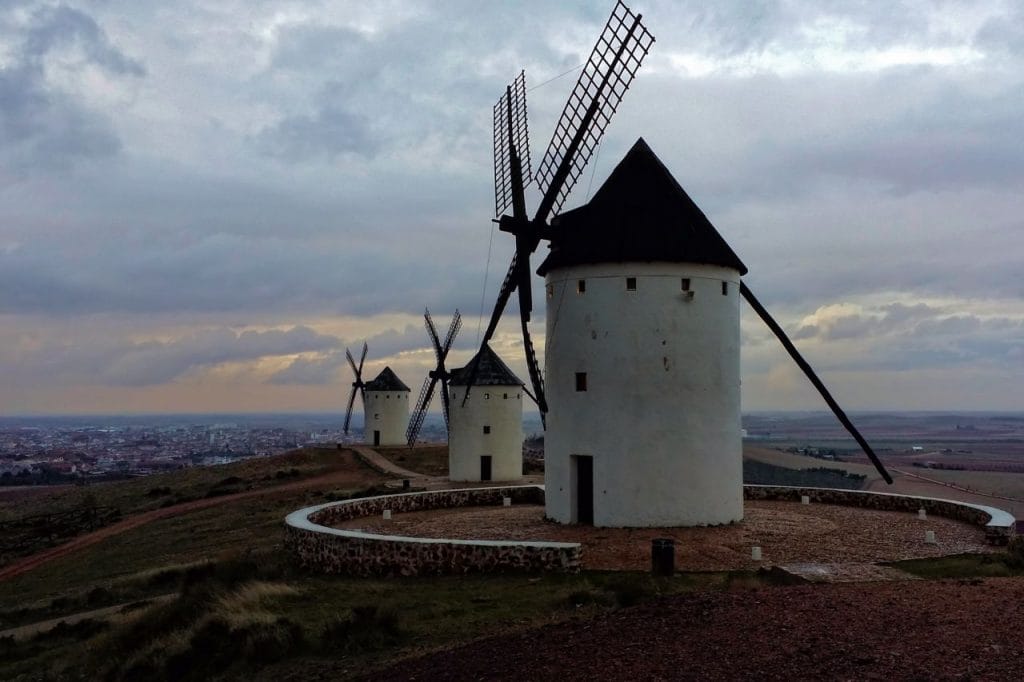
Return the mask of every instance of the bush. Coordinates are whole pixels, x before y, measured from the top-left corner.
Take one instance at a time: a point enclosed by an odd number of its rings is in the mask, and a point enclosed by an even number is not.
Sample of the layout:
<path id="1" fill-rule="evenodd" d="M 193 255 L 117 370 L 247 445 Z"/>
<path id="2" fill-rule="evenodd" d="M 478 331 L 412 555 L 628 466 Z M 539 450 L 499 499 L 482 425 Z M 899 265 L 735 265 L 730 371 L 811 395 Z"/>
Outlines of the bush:
<path id="1" fill-rule="evenodd" d="M 633 606 L 655 595 L 657 591 L 648 576 L 625 576 L 609 584 L 609 588 L 613 595 L 618 606 L 623 607 Z"/>
<path id="2" fill-rule="evenodd" d="M 65 639 L 85 640 L 108 628 L 110 624 L 103 620 L 85 618 L 70 624 L 63 620 L 49 630 L 37 633 L 32 640 L 37 641 L 60 638 Z"/>
<path id="3" fill-rule="evenodd" d="M 87 593 L 85 600 L 87 605 L 91 607 L 97 607 L 110 603 L 112 598 L 112 593 L 104 587 L 100 586 L 94 588 Z"/>
<path id="4" fill-rule="evenodd" d="M 380 609 L 377 605 L 355 606 L 347 617 L 337 617 L 324 625 L 320 635 L 321 648 L 325 653 L 338 652 L 370 651 L 385 648 L 402 640 L 406 634 L 400 623 L 397 612 L 390 609 Z"/>
<path id="5" fill-rule="evenodd" d="M 609 600 L 606 594 L 591 589 L 575 590 L 567 596 L 567 601 L 569 606 L 574 607 L 580 607 L 593 604 L 607 604 Z"/>
<path id="6" fill-rule="evenodd" d="M 1006 565 L 1012 569 L 1017 570 L 1024 569 L 1024 537 L 1020 536 L 1015 536 L 1009 540 L 1006 549 L 1006 556 L 1005 561 Z"/>

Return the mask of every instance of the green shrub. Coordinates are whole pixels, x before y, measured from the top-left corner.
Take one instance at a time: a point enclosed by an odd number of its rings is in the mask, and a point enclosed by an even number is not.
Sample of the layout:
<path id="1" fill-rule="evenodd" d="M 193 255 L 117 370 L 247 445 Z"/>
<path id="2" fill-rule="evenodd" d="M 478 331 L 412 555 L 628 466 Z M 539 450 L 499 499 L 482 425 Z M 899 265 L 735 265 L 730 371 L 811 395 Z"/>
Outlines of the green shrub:
<path id="1" fill-rule="evenodd" d="M 385 648 L 401 641 L 407 635 L 401 625 L 397 612 L 390 609 L 380 609 L 377 605 L 354 606 L 349 615 L 342 617 L 338 617 L 326 623 L 320 634 L 321 649 L 326 653 L 341 651 L 346 652 L 369 651 Z"/>
<path id="2" fill-rule="evenodd" d="M 1005 561 L 1006 565 L 1012 569 L 1017 570 L 1024 569 L 1024 537 L 1020 536 L 1015 536 L 1008 541 L 1005 554 L 1006 554 Z"/>
<path id="3" fill-rule="evenodd" d="M 567 596 L 567 602 L 570 607 L 580 607 L 593 604 L 608 604 L 609 601 L 608 594 L 588 588 L 574 591 Z"/>
<path id="4" fill-rule="evenodd" d="M 629 575 L 619 578 L 608 585 L 609 589 L 612 593 L 618 606 L 623 607 L 633 606 L 655 595 L 657 591 L 650 578 L 643 575 Z"/>
<path id="5" fill-rule="evenodd" d="M 56 639 L 62 639 L 85 640 L 108 628 L 110 624 L 106 621 L 89 618 L 85 618 L 70 624 L 63 620 L 49 630 L 37 633 L 32 637 L 33 641 L 40 641 Z"/>
<path id="6" fill-rule="evenodd" d="M 87 605 L 91 607 L 97 607 L 110 603 L 112 598 L 112 593 L 106 587 L 99 586 L 90 590 L 86 595 L 85 600 Z"/>

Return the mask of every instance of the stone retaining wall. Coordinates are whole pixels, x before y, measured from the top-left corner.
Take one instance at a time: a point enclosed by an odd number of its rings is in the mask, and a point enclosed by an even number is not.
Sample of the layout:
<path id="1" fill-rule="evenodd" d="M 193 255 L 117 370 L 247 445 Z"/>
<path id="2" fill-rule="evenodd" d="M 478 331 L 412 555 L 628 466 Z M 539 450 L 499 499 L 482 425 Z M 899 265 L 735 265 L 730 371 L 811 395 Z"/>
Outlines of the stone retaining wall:
<path id="1" fill-rule="evenodd" d="M 454 540 L 382 535 L 354 530 L 341 530 L 330 526 L 347 520 L 380 515 L 386 510 L 399 513 L 470 506 L 501 506 L 506 496 L 515 504 L 545 504 L 543 485 L 516 486 L 444 490 L 379 496 L 324 504 L 292 512 L 285 520 L 285 546 L 303 566 L 325 573 L 343 573 L 360 576 L 450 574 L 478 572 L 527 571 L 579 572 L 581 562 L 582 545 L 576 543 Z M 926 497 L 823 488 L 745 485 L 744 499 L 799 501 L 804 494 L 813 502 L 895 511 L 914 512 L 922 508 L 931 514 L 982 526 L 990 543 L 1005 544 L 1015 533 L 1015 519 L 1007 512 L 987 506 Z"/>
<path id="2" fill-rule="evenodd" d="M 344 573 L 358 576 L 449 574 L 477 572 L 528 571 L 579 572 L 582 547 L 576 543 L 450 540 L 381 535 L 328 527 L 333 524 L 356 518 L 381 515 L 385 509 L 397 513 L 469 506 L 501 506 L 505 497 L 511 498 L 513 504 L 544 504 L 544 488 L 536 485 L 432 491 L 380 496 L 325 504 L 300 510 L 286 517 L 285 546 L 303 566 L 327 573 Z"/>
<path id="3" fill-rule="evenodd" d="M 988 541 L 993 544 L 1005 545 L 1015 533 L 1015 519 L 1011 514 L 997 508 L 956 501 L 897 494 L 824 488 L 744 485 L 744 500 L 783 500 L 799 502 L 804 495 L 808 496 L 811 502 L 861 507 L 881 510 L 915 512 L 923 508 L 929 514 L 949 518 L 983 527 Z"/>

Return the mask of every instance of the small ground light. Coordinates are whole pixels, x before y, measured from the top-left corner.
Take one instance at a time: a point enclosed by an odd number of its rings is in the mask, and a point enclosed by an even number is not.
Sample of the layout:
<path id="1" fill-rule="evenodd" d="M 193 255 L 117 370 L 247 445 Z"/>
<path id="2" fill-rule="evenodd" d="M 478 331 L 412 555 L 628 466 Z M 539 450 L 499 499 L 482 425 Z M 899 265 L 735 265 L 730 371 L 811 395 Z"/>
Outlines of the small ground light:
<path id="1" fill-rule="evenodd" d="M 508 507 L 510 507 L 512 503 L 512 499 L 509 497 L 503 497 L 503 506 Z"/>
<path id="2" fill-rule="evenodd" d="M 805 495 L 801 495 L 801 503 L 805 505 L 806 505 L 810 504 L 810 500 L 809 496 Z"/>
<path id="3" fill-rule="evenodd" d="M 760 546 L 752 546 L 751 549 L 751 559 L 754 561 L 762 561 L 762 550 Z"/>
<path id="4" fill-rule="evenodd" d="M 937 544 L 936 538 L 935 531 L 929 530 L 925 532 L 925 544 Z"/>
<path id="5" fill-rule="evenodd" d="M 922 508 L 918 510 L 918 518 L 923 520 L 927 519 L 927 514 L 926 509 Z"/>
<path id="6" fill-rule="evenodd" d="M 392 512 L 390 509 L 387 509 L 383 510 L 383 519 L 386 520 L 391 520 L 392 516 Z"/>

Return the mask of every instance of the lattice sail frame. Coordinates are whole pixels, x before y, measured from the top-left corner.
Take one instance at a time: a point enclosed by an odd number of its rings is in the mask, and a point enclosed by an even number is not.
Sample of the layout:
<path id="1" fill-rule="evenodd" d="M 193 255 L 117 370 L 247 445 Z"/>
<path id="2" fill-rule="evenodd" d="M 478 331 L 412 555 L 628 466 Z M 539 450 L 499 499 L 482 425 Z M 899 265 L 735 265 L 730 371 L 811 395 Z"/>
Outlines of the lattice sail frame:
<path id="1" fill-rule="evenodd" d="M 445 367 L 445 361 L 456 336 L 462 325 L 461 314 L 456 310 L 444 341 L 441 342 L 428 309 L 424 312 L 424 324 L 433 347 L 437 364 L 435 371 L 426 377 L 416 402 L 416 407 L 406 431 L 407 442 L 410 447 L 414 445 L 423 423 L 437 383 L 441 382 L 441 390 L 443 410 L 446 428 L 449 424 L 450 412 L 450 401 L 448 391 L 448 373 Z"/>
<path id="2" fill-rule="evenodd" d="M 511 112 L 512 116 L 511 131 L 513 145 L 519 154 L 524 185 L 529 185 L 532 175 L 526 106 L 525 70 L 521 72 L 493 107 L 494 138 L 495 217 L 500 217 L 512 203 L 513 193 L 509 144 L 509 111 L 508 100 L 511 93 Z"/>
<path id="3" fill-rule="evenodd" d="M 552 214 L 557 214 L 601 140 L 603 133 L 655 39 L 640 22 L 641 16 L 632 12 L 619 0 L 593 50 L 565 106 L 547 150 L 539 165 L 535 178 L 542 194 L 547 194 L 549 188 L 576 132 L 583 123 L 587 112 L 599 97 L 593 119 L 572 159 L 569 175 L 559 188 L 552 210 Z"/>

